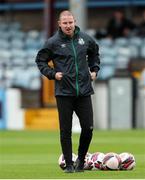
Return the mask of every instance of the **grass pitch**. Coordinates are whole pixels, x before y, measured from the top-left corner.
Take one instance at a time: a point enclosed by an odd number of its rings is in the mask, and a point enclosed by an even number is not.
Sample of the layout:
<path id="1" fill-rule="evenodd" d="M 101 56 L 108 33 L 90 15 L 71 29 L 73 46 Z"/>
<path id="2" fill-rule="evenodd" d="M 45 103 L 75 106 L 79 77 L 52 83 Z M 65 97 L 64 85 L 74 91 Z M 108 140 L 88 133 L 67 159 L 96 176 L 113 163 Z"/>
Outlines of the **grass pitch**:
<path id="1" fill-rule="evenodd" d="M 86 171 L 82 173 L 65 174 L 58 165 L 58 157 L 60 156 L 61 152 L 59 140 L 59 132 L 39 131 L 0 131 L 0 179 L 44 179 L 55 178 L 64 179 L 74 178 L 83 179 L 137 179 L 141 179 L 145 178 L 145 130 L 133 130 L 115 131 L 109 130 L 111 131 L 94 131 L 94 135 L 89 151 L 91 153 L 98 151 L 105 152 L 103 153 L 112 152 L 120 153 L 123 152 L 131 152 L 135 156 L 136 162 L 136 166 L 134 170 L 130 171 Z M 79 134 L 73 134 L 73 152 L 77 154 L 77 147 L 79 139 Z"/>

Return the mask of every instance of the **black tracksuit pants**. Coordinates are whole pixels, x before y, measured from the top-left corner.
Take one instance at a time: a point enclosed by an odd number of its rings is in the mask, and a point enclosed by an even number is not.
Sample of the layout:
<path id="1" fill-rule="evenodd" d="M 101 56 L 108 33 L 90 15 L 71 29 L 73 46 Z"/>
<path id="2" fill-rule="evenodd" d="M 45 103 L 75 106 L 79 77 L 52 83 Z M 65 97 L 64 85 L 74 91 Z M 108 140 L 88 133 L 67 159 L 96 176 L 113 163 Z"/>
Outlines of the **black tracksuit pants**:
<path id="1" fill-rule="evenodd" d="M 63 155 L 64 153 L 65 162 L 66 160 L 66 165 L 68 165 L 72 164 L 72 141 L 71 137 L 72 133 L 72 119 L 73 112 L 74 110 L 79 119 L 80 124 L 81 128 L 81 132 L 79 141 L 78 154 L 78 158 L 82 161 L 84 161 L 85 156 L 88 150 L 90 142 L 91 142 L 93 129 L 93 112 L 92 107 L 91 96 L 75 97 L 67 96 L 56 96 L 57 105 L 58 109 L 59 116 L 60 134 L 60 139 L 62 150 Z"/>

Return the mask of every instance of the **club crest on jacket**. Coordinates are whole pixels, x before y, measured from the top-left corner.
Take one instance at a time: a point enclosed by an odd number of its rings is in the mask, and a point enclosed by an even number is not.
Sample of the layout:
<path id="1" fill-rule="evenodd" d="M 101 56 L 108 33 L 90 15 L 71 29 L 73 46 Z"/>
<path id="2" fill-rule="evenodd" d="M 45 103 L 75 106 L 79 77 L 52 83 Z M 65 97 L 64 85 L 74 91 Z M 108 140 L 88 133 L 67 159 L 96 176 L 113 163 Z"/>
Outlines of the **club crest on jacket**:
<path id="1" fill-rule="evenodd" d="M 85 42 L 81 37 L 80 39 L 79 37 L 78 42 L 80 45 L 84 45 L 85 43 Z"/>
<path id="2" fill-rule="evenodd" d="M 66 47 L 66 44 L 61 44 L 61 47 L 64 48 Z"/>

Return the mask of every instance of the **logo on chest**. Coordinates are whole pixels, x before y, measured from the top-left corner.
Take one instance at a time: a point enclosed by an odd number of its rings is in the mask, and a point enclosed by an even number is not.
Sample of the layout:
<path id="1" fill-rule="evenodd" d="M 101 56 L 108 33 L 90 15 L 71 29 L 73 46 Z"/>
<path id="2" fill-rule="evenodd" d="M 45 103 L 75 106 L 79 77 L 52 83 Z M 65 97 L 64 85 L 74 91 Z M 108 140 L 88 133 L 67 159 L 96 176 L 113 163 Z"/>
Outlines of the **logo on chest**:
<path id="1" fill-rule="evenodd" d="M 61 48 L 65 48 L 66 46 L 66 44 L 61 44 Z"/>
<path id="2" fill-rule="evenodd" d="M 85 44 L 85 41 L 81 38 L 78 39 L 78 44 L 83 45 Z"/>

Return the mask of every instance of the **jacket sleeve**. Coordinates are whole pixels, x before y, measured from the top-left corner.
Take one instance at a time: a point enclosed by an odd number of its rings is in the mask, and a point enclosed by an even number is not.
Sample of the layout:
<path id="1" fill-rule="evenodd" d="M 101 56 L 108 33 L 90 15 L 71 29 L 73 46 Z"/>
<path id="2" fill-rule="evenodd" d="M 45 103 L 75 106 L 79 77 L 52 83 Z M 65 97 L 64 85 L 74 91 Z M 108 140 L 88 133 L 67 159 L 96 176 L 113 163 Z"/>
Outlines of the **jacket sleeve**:
<path id="1" fill-rule="evenodd" d="M 37 65 L 41 73 L 49 79 L 52 80 L 50 79 L 55 79 L 55 73 L 56 73 L 54 69 L 55 68 L 53 68 L 48 65 L 48 61 L 49 63 L 52 59 L 52 52 L 50 48 L 45 44 L 44 48 L 38 51 L 35 62 L 36 62 Z"/>
<path id="2" fill-rule="evenodd" d="M 89 43 L 88 54 L 88 64 L 91 72 L 96 72 L 97 74 L 100 69 L 100 63 L 99 52 L 99 48 L 95 41 L 92 39 L 91 40 Z"/>

